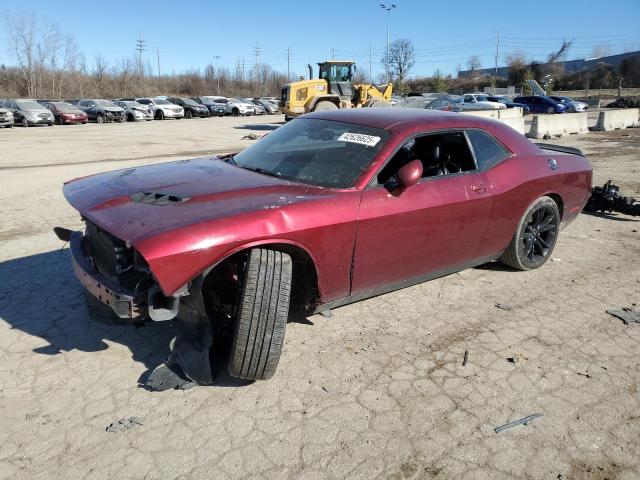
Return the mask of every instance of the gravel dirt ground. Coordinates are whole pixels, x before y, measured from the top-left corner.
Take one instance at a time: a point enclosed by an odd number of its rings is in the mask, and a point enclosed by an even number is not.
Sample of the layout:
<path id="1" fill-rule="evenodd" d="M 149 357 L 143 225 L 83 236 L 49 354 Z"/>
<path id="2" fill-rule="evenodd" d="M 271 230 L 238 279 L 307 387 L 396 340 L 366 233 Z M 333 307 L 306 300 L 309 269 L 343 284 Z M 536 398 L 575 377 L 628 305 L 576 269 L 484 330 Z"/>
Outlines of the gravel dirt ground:
<path id="1" fill-rule="evenodd" d="M 283 357 L 273 380 L 248 384 L 233 381 L 217 366 L 216 386 L 183 391 L 147 392 L 137 383 L 166 357 L 176 326 L 165 323 L 140 328 L 109 326 L 91 322 L 85 314 L 81 288 L 70 269 L 68 252 L 51 233 L 52 226 L 80 227 L 79 215 L 65 203 L 60 190 L 63 180 L 108 170 L 241 148 L 252 142 L 241 137 L 274 129 L 281 117 L 182 120 L 139 124 L 17 129 L 0 131 L 0 359 L 0 479 L 204 478 L 575 479 L 635 479 L 640 478 L 640 324 L 627 326 L 604 311 L 640 303 L 640 219 L 618 215 L 582 215 L 561 234 L 552 261 L 532 272 L 515 272 L 493 263 L 335 310 L 330 318 L 318 315 L 288 326 Z M 640 197 L 640 128 L 568 137 L 552 142 L 582 148 L 593 163 L 596 184 L 613 178 L 625 194 Z M 527 425 L 496 433 L 495 427 L 535 413 L 544 415 Z M 139 421 L 107 433 L 108 425 L 133 415 Z M 496 303 L 511 304 L 511 310 L 496 309 Z M 461 366 L 466 350 L 469 363 Z"/>

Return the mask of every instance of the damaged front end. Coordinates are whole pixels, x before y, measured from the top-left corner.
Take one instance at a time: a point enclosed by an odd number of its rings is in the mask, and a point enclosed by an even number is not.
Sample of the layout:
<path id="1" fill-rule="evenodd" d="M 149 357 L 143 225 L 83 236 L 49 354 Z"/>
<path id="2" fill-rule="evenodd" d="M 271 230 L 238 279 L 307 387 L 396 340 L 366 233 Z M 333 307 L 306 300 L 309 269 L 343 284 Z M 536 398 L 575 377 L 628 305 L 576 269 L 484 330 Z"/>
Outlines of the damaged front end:
<path id="1" fill-rule="evenodd" d="M 177 316 L 179 305 L 179 298 L 183 292 L 173 297 L 165 297 L 158 287 L 144 258 L 128 243 L 115 237 L 90 221 L 85 220 L 86 228 L 84 233 L 56 227 L 54 231 L 60 240 L 69 241 L 73 268 L 77 277 L 86 290 L 99 301 L 110 308 L 117 317 L 130 323 L 144 322 L 147 318 L 157 321 L 171 320 Z"/>
<path id="2" fill-rule="evenodd" d="M 167 375 L 162 369 L 169 368 L 193 382 L 203 385 L 212 384 L 212 373 L 210 359 L 212 340 L 211 323 L 207 315 L 201 293 L 202 277 L 197 278 L 170 297 L 164 296 L 143 257 L 128 243 L 114 236 L 85 218 L 86 232 L 68 230 L 60 227 L 53 228 L 59 239 L 70 242 L 71 259 L 74 273 L 93 301 L 86 303 L 92 318 L 100 318 L 90 310 L 110 308 L 118 321 L 107 323 L 132 324 L 141 324 L 147 321 L 166 321 L 176 319 L 180 311 L 181 331 L 171 343 L 171 353 L 166 363 L 154 371 L 148 382 L 153 387 L 157 380 L 154 376 Z"/>

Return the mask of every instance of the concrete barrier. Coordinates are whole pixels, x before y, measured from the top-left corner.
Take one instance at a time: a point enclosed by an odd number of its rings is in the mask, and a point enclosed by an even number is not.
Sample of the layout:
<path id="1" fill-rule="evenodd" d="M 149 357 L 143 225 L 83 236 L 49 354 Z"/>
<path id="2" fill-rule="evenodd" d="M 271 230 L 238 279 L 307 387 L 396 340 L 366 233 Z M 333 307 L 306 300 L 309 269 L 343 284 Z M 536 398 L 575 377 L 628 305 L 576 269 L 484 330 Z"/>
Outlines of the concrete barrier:
<path id="1" fill-rule="evenodd" d="M 525 135 L 525 124 L 521 108 L 516 108 L 512 109 L 495 110 L 481 111 L 467 111 L 462 113 L 485 118 L 490 118 L 505 124 L 509 126 L 523 135 Z M 510 112 L 514 110 L 517 112 Z"/>
<path id="2" fill-rule="evenodd" d="M 498 110 L 498 118 L 502 119 L 503 118 L 518 118 L 523 117 L 523 111 L 521 107 L 513 107 L 515 108 L 510 108 L 506 109 Z"/>
<path id="3" fill-rule="evenodd" d="M 515 130 L 520 134 L 525 135 L 525 122 L 524 117 L 520 117 L 508 118 L 500 118 L 496 120 L 509 126 Z"/>
<path id="4" fill-rule="evenodd" d="M 551 137 L 558 137 L 573 134 L 579 134 L 588 133 L 587 116 L 587 112 L 583 113 L 571 113 L 559 114 L 533 115 L 531 127 L 530 131 L 526 135 L 527 137 L 539 139 Z"/>
<path id="5" fill-rule="evenodd" d="M 477 116 L 485 118 L 491 118 L 498 119 L 499 117 L 499 110 L 482 110 L 478 111 L 463 111 L 462 113 L 470 115 Z"/>
<path id="6" fill-rule="evenodd" d="M 640 126 L 639 115 L 640 117 L 640 109 L 636 108 L 625 109 L 602 111 L 599 114 L 597 123 L 595 129 L 599 131 L 608 131 L 630 127 Z"/>

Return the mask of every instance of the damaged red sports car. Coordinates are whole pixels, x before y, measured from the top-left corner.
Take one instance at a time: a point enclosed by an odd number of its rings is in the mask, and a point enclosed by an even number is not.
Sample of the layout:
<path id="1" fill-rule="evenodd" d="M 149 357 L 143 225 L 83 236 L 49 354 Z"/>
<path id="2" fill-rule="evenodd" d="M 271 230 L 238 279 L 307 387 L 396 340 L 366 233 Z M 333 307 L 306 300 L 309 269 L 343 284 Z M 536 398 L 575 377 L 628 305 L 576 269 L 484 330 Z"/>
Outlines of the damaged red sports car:
<path id="1" fill-rule="evenodd" d="M 278 365 L 288 316 L 322 311 L 497 259 L 518 270 L 537 269 L 550 258 L 560 230 L 577 217 L 590 195 L 592 168 L 579 150 L 534 143 L 498 121 L 454 113 L 382 108 L 318 112 L 290 121 L 238 154 L 165 163 L 100 174 L 67 182 L 63 193 L 87 224 L 84 232 L 55 228 L 60 239 L 69 240 L 73 267 L 94 308 L 109 308 L 114 317 L 129 322 L 180 320 L 185 330 L 173 341 L 171 359 L 190 380 L 202 384 L 212 383 L 211 347 L 215 338 L 225 338 L 230 351 L 227 369 L 231 375 L 245 379 L 269 379 Z"/>

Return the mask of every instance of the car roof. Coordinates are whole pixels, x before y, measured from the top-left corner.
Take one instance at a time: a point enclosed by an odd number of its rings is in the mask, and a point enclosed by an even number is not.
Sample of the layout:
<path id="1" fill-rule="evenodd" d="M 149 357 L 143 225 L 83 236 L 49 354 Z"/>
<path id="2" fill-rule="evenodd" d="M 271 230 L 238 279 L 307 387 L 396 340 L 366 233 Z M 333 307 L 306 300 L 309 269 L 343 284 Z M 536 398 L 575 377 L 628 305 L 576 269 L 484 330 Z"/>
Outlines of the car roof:
<path id="1" fill-rule="evenodd" d="M 411 108 L 355 108 L 353 109 L 344 109 L 321 111 L 304 115 L 299 118 L 321 119 L 349 123 L 387 130 L 393 134 L 405 135 L 412 132 L 427 132 L 431 130 L 479 128 L 493 134 L 501 140 L 511 151 L 525 153 L 533 153 L 539 150 L 531 141 L 508 126 L 495 120 L 461 113 Z"/>

